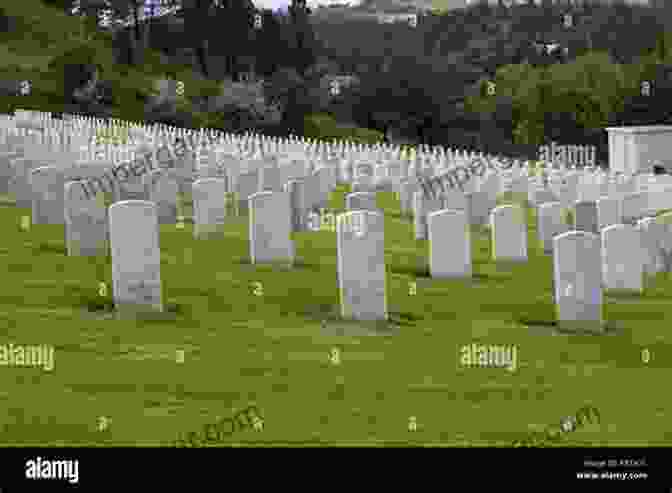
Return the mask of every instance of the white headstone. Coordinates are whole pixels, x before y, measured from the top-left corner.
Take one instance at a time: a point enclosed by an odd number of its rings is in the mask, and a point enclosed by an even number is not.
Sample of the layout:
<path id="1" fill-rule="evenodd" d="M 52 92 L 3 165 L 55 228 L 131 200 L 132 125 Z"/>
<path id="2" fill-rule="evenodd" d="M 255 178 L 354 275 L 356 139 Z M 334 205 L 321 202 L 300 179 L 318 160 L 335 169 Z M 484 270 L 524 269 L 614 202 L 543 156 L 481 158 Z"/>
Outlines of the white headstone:
<path id="1" fill-rule="evenodd" d="M 108 246 L 108 226 L 107 209 L 99 197 L 89 197 L 81 182 L 69 181 L 64 185 L 64 212 L 67 256 L 99 256 L 106 255 Z"/>
<path id="2" fill-rule="evenodd" d="M 15 158 L 19 157 L 19 154 L 14 152 L 0 152 L 0 194 L 9 194 L 9 184 L 13 176 L 13 172 L 11 164 L 11 160 Z"/>
<path id="3" fill-rule="evenodd" d="M 359 320 L 387 320 L 386 275 L 384 248 L 384 217 L 382 213 L 367 211 L 351 211 L 337 216 L 337 263 L 341 313 L 343 317 Z"/>
<path id="4" fill-rule="evenodd" d="M 537 235 L 544 253 L 551 254 L 553 250 L 553 238 L 558 235 L 566 232 L 570 229 L 565 220 L 565 212 L 560 202 L 551 202 L 542 204 L 537 207 Z"/>
<path id="5" fill-rule="evenodd" d="M 557 319 L 560 327 L 572 330 L 602 331 L 603 327 L 603 317 L 602 268 L 600 242 L 600 238 L 597 234 L 581 231 L 569 231 L 554 238 L 553 256 L 554 274 L 554 285 Z"/>
<path id="6" fill-rule="evenodd" d="M 565 209 L 572 207 L 575 203 L 578 195 L 576 185 L 569 183 L 564 183 L 554 190 L 554 194 L 558 196 L 559 201 Z"/>
<path id="7" fill-rule="evenodd" d="M 139 201 L 148 201 L 149 199 L 148 191 L 144 182 L 142 173 L 132 174 L 128 179 L 117 182 L 117 187 L 119 191 L 119 201 L 126 201 L 130 200 Z M 136 168 L 137 169 L 138 164 L 135 164 Z"/>
<path id="8" fill-rule="evenodd" d="M 627 193 L 623 197 L 621 205 L 622 217 L 622 222 L 630 224 L 634 223 L 639 219 L 644 216 L 647 208 L 646 199 L 646 194 L 643 192 Z"/>
<path id="9" fill-rule="evenodd" d="M 254 194 L 250 197 L 250 248 L 252 264 L 267 263 L 284 263 L 290 265 L 294 263 L 294 245 L 291 235 L 292 231 L 290 197 L 288 192 L 272 192 L 268 191 Z"/>
<path id="10" fill-rule="evenodd" d="M 511 185 L 511 190 L 513 194 L 519 197 L 527 199 L 528 197 L 528 193 L 529 183 L 527 175 L 523 175 L 519 176 L 513 178 Z"/>
<path id="11" fill-rule="evenodd" d="M 644 270 L 649 275 L 653 275 L 664 270 L 665 266 L 665 251 L 663 248 L 663 239 L 666 233 L 666 226 L 656 221 L 656 218 L 649 217 L 638 220 L 637 229 L 640 235 L 642 250 L 644 257 Z"/>
<path id="12" fill-rule="evenodd" d="M 616 224 L 603 229 L 601 233 L 601 240 L 603 267 L 603 281 L 605 289 L 630 290 L 639 292 L 643 291 L 644 271 L 645 258 L 641 242 L 641 233 L 634 227 L 630 225 Z"/>
<path id="13" fill-rule="evenodd" d="M 402 182 L 399 186 L 399 193 L 400 209 L 402 213 L 408 213 L 412 211 L 413 205 L 414 195 L 416 191 L 419 191 L 417 184 L 409 180 Z"/>
<path id="14" fill-rule="evenodd" d="M 578 231 L 583 231 L 597 233 L 599 232 L 598 227 L 598 222 L 597 203 L 590 201 L 576 201 L 574 208 L 574 229 Z"/>
<path id="15" fill-rule="evenodd" d="M 486 192 L 491 202 L 496 202 L 497 197 L 500 189 L 500 178 L 498 174 L 494 173 L 490 173 L 484 176 L 479 187 L 479 191 Z M 446 205 L 451 208 L 447 203 Z"/>
<path id="16" fill-rule="evenodd" d="M 490 220 L 491 228 L 493 261 L 527 261 L 527 223 L 524 209 L 518 205 L 503 205 L 495 208 L 491 213 Z"/>
<path id="17" fill-rule="evenodd" d="M 32 190 L 32 224 L 64 224 L 64 193 L 65 177 L 62 171 L 53 166 L 44 166 L 32 170 L 30 177 L 30 182 Z"/>
<path id="18" fill-rule="evenodd" d="M 159 224 L 175 224 L 177 219 L 177 199 L 179 191 L 179 184 L 176 178 L 164 170 L 158 169 L 147 174 L 143 177 L 147 192 L 150 201 L 155 203 L 157 207 Z"/>
<path id="19" fill-rule="evenodd" d="M 281 164 L 279 168 L 280 170 L 280 183 L 284 184 L 293 179 L 300 179 L 305 177 L 305 167 L 302 162 L 295 161 L 291 161 L 285 164 Z"/>
<path id="20" fill-rule="evenodd" d="M 376 200 L 377 200 L 376 192 L 355 192 L 346 195 L 345 199 L 346 209 L 350 211 L 361 210 L 377 211 L 378 209 Z"/>
<path id="21" fill-rule="evenodd" d="M 248 211 L 249 199 L 251 195 L 260 191 L 260 179 L 258 170 L 255 170 L 239 174 L 237 178 L 236 189 L 239 199 L 239 210 L 244 211 Z"/>
<path id="22" fill-rule="evenodd" d="M 621 223 L 621 201 L 616 197 L 602 197 L 597 202 L 597 209 L 598 227 L 600 231 L 604 228 L 612 225 Z"/>
<path id="23" fill-rule="evenodd" d="M 375 191 L 374 174 L 374 166 L 371 164 L 359 164 L 354 167 L 355 176 L 352 185 L 352 192 L 368 192 Z"/>
<path id="24" fill-rule="evenodd" d="M 327 208 L 328 206 L 330 194 L 336 186 L 337 180 L 336 168 L 331 166 L 325 166 L 315 171 L 314 175 L 314 179 L 317 183 L 317 187 L 319 191 L 319 201 L 316 205 L 319 207 Z"/>
<path id="25" fill-rule="evenodd" d="M 109 217 L 110 239 L 113 285 L 113 293 L 115 305 L 120 311 L 131 310 L 150 310 L 163 311 L 160 269 L 160 255 L 157 212 L 156 205 L 147 201 L 130 201 L 118 202 L 109 207 Z"/>
<path id="26" fill-rule="evenodd" d="M 11 164 L 13 176 L 8 185 L 10 195 L 14 197 L 16 203 L 16 207 L 23 208 L 28 208 L 32 207 L 32 188 L 30 184 L 30 174 L 33 168 L 39 167 L 37 163 L 24 157 L 11 159 Z"/>
<path id="27" fill-rule="evenodd" d="M 550 189 L 536 188 L 532 188 L 529 200 L 530 203 L 534 205 L 539 205 L 545 203 L 553 202 L 557 201 L 557 198 Z"/>
<path id="28" fill-rule="evenodd" d="M 495 205 L 486 192 L 467 192 L 465 196 L 470 224 L 477 225 L 484 225 L 488 224 L 489 216 L 490 212 Z"/>
<path id="29" fill-rule="evenodd" d="M 467 200 L 464 193 L 459 190 L 450 188 L 443 194 L 444 200 L 444 205 L 446 209 L 458 210 L 462 210 L 467 211 Z"/>
<path id="30" fill-rule="evenodd" d="M 663 258 L 665 272 L 672 272 L 672 213 L 668 212 L 655 217 L 655 222 L 661 226 L 659 243 L 661 255 Z"/>
<path id="31" fill-rule="evenodd" d="M 278 192 L 282 190 L 281 173 L 279 167 L 275 165 L 268 165 L 263 167 L 259 169 L 260 179 L 260 187 L 262 191 L 271 191 Z"/>
<path id="32" fill-rule="evenodd" d="M 227 187 L 226 180 L 219 178 L 203 178 L 195 181 L 192 186 L 193 207 L 194 219 L 194 238 L 205 238 L 217 235 L 221 235 L 224 231 L 227 215 L 227 200 L 232 201 L 231 194 L 226 194 Z"/>
<path id="33" fill-rule="evenodd" d="M 415 235 L 416 240 L 428 240 L 428 229 L 427 218 L 428 214 L 441 210 L 442 208 L 441 200 L 437 199 L 427 198 L 421 190 L 414 193 L 413 215 Z"/>
<path id="34" fill-rule="evenodd" d="M 453 210 L 445 209 L 428 214 L 429 240 L 429 262 L 430 274 L 432 278 L 467 278 L 472 276 L 472 262 L 470 229 L 466 217 L 466 212 L 462 210 Z"/>
<path id="35" fill-rule="evenodd" d="M 308 204 L 307 189 L 307 183 L 305 178 L 303 179 L 294 179 L 287 182 L 284 187 L 284 191 L 289 193 L 291 209 L 292 232 L 303 232 L 308 230 L 308 216 L 311 210 Z"/>

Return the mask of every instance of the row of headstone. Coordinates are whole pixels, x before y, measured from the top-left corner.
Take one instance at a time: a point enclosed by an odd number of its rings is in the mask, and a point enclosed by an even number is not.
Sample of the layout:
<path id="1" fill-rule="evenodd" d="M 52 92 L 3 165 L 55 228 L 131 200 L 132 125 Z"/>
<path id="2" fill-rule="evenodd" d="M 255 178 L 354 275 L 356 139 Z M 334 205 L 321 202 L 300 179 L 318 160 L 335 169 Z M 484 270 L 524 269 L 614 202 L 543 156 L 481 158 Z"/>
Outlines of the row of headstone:
<path id="1" fill-rule="evenodd" d="M 641 290 L 638 273 L 656 269 L 666 262 L 664 249 L 656 249 L 667 237 L 667 229 L 653 227 L 654 222 L 641 219 L 651 208 L 648 192 L 632 190 L 620 196 L 586 200 L 588 193 L 576 194 L 577 176 L 573 175 L 571 183 L 564 183 L 539 200 L 538 231 L 545 251 L 553 252 L 557 303 L 560 321 L 600 322 L 601 288 Z M 407 205 L 410 197 L 415 210 L 416 239 L 430 239 L 430 270 L 434 277 L 463 277 L 471 275 L 469 225 L 490 223 L 493 245 L 493 257 L 498 261 L 525 260 L 527 256 L 526 229 L 522 209 L 514 206 L 494 207 L 496 195 L 504 186 L 529 198 L 536 178 L 515 172 L 508 185 L 492 174 L 469 182 L 466 193 L 447 194 L 439 200 L 422 197 L 413 181 L 397 182 L 401 201 Z M 282 186 L 282 168 L 248 160 L 245 168 L 224 170 L 224 178 L 205 178 L 201 180 L 217 180 L 211 186 L 220 197 L 212 197 L 214 214 L 198 198 L 194 200 L 195 222 L 194 234 L 225 225 L 229 189 L 236 188 L 238 200 L 250 209 L 250 251 L 254 263 L 282 261 L 292 262 L 295 254 L 290 232 L 302 229 L 306 212 L 325 204 L 327 193 L 343 175 L 338 168 L 303 166 L 304 174 Z M 377 207 L 369 166 L 367 171 L 357 170 L 353 173 L 357 191 L 346 198 L 349 213 L 339 216 L 337 231 L 339 278 L 342 311 L 359 318 L 378 319 L 386 317 L 384 251 L 382 247 L 383 217 Z M 79 241 L 79 250 L 99 251 L 105 240 L 105 215 L 97 201 L 86 196 L 76 182 L 63 183 L 66 177 L 29 158 L 10 158 L 8 187 L 20 192 L 21 201 L 29 197 L 36 223 L 65 220 L 70 251 L 77 251 L 75 240 Z M 123 251 L 132 251 L 124 239 L 114 240 L 115 231 L 126 231 L 118 220 L 112 227 L 114 207 L 133 206 L 149 218 L 157 241 L 148 236 L 145 244 L 158 246 L 158 223 L 175 221 L 176 209 L 173 199 L 177 194 L 174 178 L 157 170 L 134 182 L 135 189 L 129 187 L 109 210 L 109 237 L 115 258 L 123 258 Z M 127 267 L 116 267 L 115 284 L 121 304 L 131 301 L 153 306 L 160 306 L 160 277 L 154 261 L 147 262 L 150 275 L 139 275 L 139 261 Z M 570 269 L 594 260 L 594 244 L 597 237 L 599 266 L 570 276 Z M 575 231 L 568 231 L 563 217 L 566 206 L 574 204 Z M 203 195 L 210 203 L 210 193 L 200 191 L 204 181 L 193 183 L 194 197 Z M 618 245 L 628 245 L 633 251 L 641 244 L 641 255 L 624 255 Z M 52 216 L 51 207 L 61 193 L 64 206 Z M 82 211 L 87 211 L 96 207 L 83 222 L 72 221 Z M 370 272 L 363 274 L 363 261 L 370 262 Z M 84 231 L 94 234 L 80 234 L 91 223 L 100 227 Z M 559 194 L 560 202 L 542 202 L 555 196 Z M 351 254 L 355 247 L 364 252 L 361 257 Z M 374 175 L 386 177 L 387 173 L 377 173 L 383 167 L 376 167 Z M 596 291 L 592 275 L 599 272 Z M 620 222 L 639 222 L 637 228 Z M 77 206 L 69 203 L 75 195 Z"/>
<path id="2" fill-rule="evenodd" d="M 519 178 L 514 185 L 514 189 L 517 189 L 520 185 L 520 187 L 524 187 L 526 185 L 522 180 L 522 178 Z M 249 193 L 243 193 L 240 198 L 243 203 L 243 207 L 245 206 L 246 202 L 249 197 Z M 376 166 L 376 174 L 378 174 L 378 169 L 382 167 L 380 166 Z M 481 215 L 482 218 L 486 217 L 486 215 Z M 359 165 L 358 167 L 359 169 L 363 166 Z M 367 167 L 370 169 L 371 167 L 372 166 Z M 255 193 L 255 191 L 252 191 L 252 193 Z M 367 172 L 366 174 L 371 174 Z M 363 175 L 366 173 L 361 173 Z M 256 190 L 256 191 L 260 191 L 261 190 Z M 265 185 L 264 188 L 265 190 Z"/>

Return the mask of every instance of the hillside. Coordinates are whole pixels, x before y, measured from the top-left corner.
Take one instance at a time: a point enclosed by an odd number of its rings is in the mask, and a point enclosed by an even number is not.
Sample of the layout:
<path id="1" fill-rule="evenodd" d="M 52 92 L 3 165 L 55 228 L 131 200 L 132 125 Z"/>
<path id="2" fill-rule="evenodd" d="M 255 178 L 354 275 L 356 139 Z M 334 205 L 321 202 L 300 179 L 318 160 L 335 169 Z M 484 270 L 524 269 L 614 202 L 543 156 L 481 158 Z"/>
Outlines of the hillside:
<path id="1" fill-rule="evenodd" d="M 606 148 L 605 125 L 628 123 L 665 123 L 672 114 L 668 94 L 669 41 L 662 36 L 670 26 L 668 9 L 618 5 L 489 7 L 483 5 L 450 10 L 443 14 L 419 12 L 416 26 L 408 22 L 380 23 L 376 15 L 411 12 L 410 3 L 369 1 L 358 6 L 314 9 L 305 26 L 300 48 L 297 28 L 288 17 L 266 16 L 263 29 L 249 29 L 219 8 L 205 24 L 171 15 L 152 22 L 142 63 L 127 60 L 135 30 L 128 28 L 114 34 L 93 28 L 37 0 L 28 0 L 5 8 L 12 22 L 0 46 L 0 75 L 11 93 L 22 79 L 33 81 L 33 97 L 2 99 L 4 110 L 27 105 L 37 108 L 64 108 L 64 66 L 77 64 L 72 50 L 101 67 L 100 79 L 109 85 L 111 102 L 108 108 L 79 108 L 80 112 L 193 126 L 213 126 L 231 131 L 268 130 L 269 121 L 301 133 L 305 115 L 331 114 L 343 129 L 354 125 L 433 144 L 469 147 L 492 152 L 526 152 L 551 137 Z M 185 84 L 184 98 L 156 104 L 156 82 L 171 77 Z M 335 95 L 324 77 L 350 73 L 358 76 L 358 84 Z M 493 99 L 483 94 L 484 85 L 496 80 L 501 89 Z M 650 97 L 636 93 L 643 80 L 656 86 Z M 208 51 L 197 48 L 207 41 Z M 241 79 L 252 75 L 250 84 Z"/>

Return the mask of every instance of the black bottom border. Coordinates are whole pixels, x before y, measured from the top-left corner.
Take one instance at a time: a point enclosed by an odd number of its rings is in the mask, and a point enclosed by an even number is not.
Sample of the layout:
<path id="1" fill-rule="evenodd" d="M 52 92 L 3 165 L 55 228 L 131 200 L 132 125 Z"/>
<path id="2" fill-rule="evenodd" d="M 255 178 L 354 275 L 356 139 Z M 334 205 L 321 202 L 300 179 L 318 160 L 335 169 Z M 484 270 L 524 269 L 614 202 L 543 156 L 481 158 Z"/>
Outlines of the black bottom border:
<path id="1" fill-rule="evenodd" d="M 0 493 L 67 490 L 98 491 L 101 487 L 176 486 L 180 484 L 195 485 L 230 481 L 233 488 L 242 480 L 244 484 L 271 482 L 274 487 L 286 482 L 316 486 L 333 481 L 355 480 L 359 483 L 369 480 L 377 484 L 406 479 L 415 484 L 464 485 L 472 484 L 478 492 L 489 483 L 504 487 L 569 484 L 581 491 L 598 489 L 639 491 L 672 491 L 672 478 L 668 466 L 672 450 L 665 448 L 487 448 L 407 447 L 363 447 L 295 446 L 278 444 L 274 446 L 256 447 L 250 446 L 182 448 L 156 447 L 92 448 L 12 447 L 0 448 Z M 35 477 L 38 466 L 47 474 L 54 473 L 58 478 L 27 478 L 28 473 Z M 62 461 L 77 461 L 77 482 L 67 480 L 74 479 L 74 462 L 68 467 Z M 45 465 L 45 461 L 60 461 Z"/>

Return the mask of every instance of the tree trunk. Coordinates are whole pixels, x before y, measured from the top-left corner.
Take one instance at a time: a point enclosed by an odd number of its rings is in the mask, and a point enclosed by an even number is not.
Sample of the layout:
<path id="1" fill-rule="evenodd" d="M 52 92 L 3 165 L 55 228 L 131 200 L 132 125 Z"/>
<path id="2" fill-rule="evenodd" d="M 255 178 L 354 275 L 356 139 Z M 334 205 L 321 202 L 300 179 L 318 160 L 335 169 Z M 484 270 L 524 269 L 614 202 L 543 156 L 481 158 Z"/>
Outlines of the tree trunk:
<path id="1" fill-rule="evenodd" d="M 203 38 L 198 44 L 196 48 L 196 52 L 200 68 L 203 74 L 206 78 L 209 76 L 208 71 L 208 40 Z"/>
<path id="2" fill-rule="evenodd" d="M 125 54 L 123 61 L 130 66 L 134 65 L 134 45 L 133 36 L 132 32 L 130 30 L 121 32 L 126 39 L 123 42 L 123 51 Z"/>
<path id="3" fill-rule="evenodd" d="M 140 21 L 136 4 L 134 4 L 132 9 L 133 25 L 133 35 L 129 32 L 130 45 L 131 45 L 132 56 L 131 65 L 141 65 L 143 60 L 142 43 L 142 28 Z"/>

